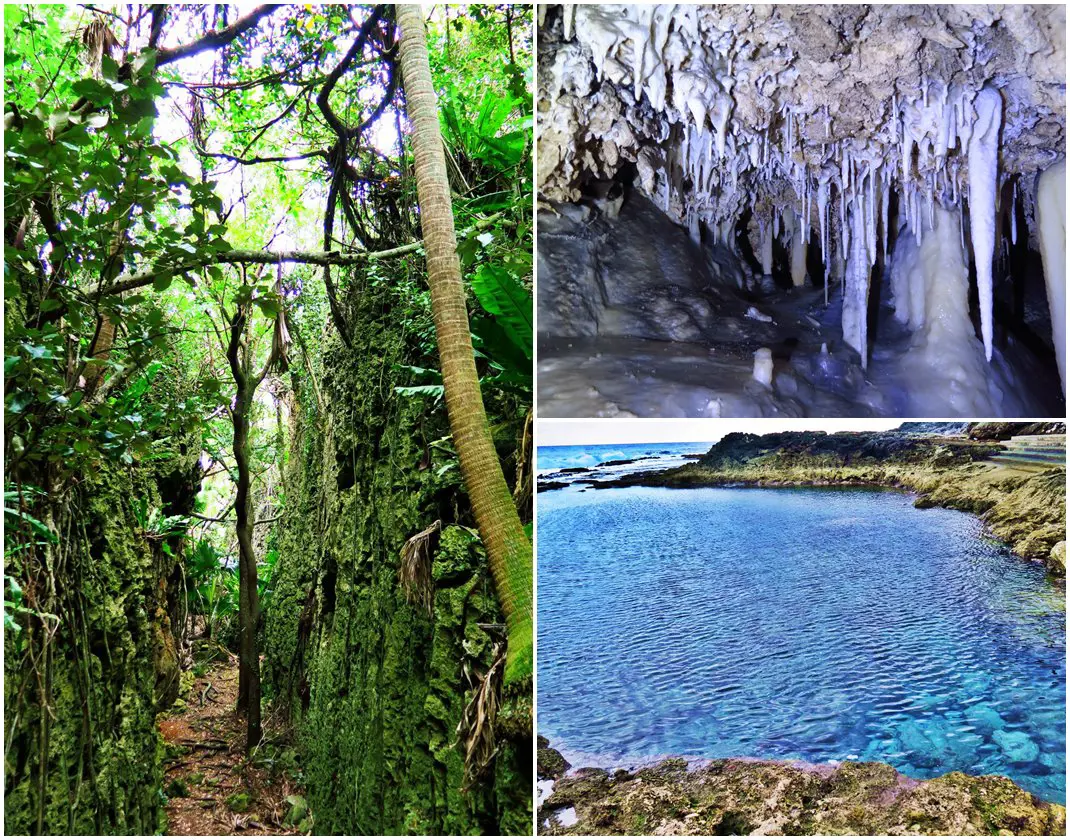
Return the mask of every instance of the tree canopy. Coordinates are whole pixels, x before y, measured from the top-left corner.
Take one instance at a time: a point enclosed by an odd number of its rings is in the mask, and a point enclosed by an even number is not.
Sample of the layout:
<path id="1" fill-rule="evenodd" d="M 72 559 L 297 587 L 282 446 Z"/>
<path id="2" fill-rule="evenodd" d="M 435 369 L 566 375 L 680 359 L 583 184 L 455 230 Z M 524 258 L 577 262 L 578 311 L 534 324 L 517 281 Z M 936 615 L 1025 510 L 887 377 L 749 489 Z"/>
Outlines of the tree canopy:
<path id="1" fill-rule="evenodd" d="M 403 316 L 427 336 L 428 365 L 412 372 L 413 387 L 434 398 L 437 384 L 425 289 L 418 275 L 419 229 L 391 6 L 262 6 L 241 15 L 233 6 L 5 6 L 5 293 L 7 306 L 5 446 L 12 471 L 29 462 L 47 462 L 73 469 L 98 457 L 143 458 L 168 438 L 168 430 L 219 415 L 230 398 L 224 358 L 227 315 L 245 302 L 254 307 L 253 333 L 273 333 L 283 310 L 306 346 L 283 353 L 314 353 L 327 312 L 345 337 L 345 298 L 366 283 L 388 282 L 397 287 Z M 464 8 L 436 7 L 430 17 L 433 64 L 462 239 L 459 248 L 473 292 L 473 329 L 491 387 L 530 391 L 530 201 L 530 10 L 509 5 Z M 272 341 L 257 344 L 266 361 Z"/>

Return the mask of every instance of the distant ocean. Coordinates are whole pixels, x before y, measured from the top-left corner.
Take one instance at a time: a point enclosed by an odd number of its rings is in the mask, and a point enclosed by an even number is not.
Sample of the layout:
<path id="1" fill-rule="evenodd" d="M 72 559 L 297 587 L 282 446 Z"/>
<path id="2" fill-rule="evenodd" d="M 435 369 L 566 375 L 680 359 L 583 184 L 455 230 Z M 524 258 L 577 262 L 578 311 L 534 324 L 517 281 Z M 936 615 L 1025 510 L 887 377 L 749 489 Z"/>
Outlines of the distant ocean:
<path id="1" fill-rule="evenodd" d="M 666 468 L 679 465 L 690 459 L 684 456 L 705 454 L 713 444 L 709 442 L 675 442 L 671 443 L 646 443 L 599 445 L 539 446 L 537 454 L 537 471 L 543 473 L 578 467 L 594 467 L 613 461 L 644 459 L 643 466 L 647 468 Z"/>

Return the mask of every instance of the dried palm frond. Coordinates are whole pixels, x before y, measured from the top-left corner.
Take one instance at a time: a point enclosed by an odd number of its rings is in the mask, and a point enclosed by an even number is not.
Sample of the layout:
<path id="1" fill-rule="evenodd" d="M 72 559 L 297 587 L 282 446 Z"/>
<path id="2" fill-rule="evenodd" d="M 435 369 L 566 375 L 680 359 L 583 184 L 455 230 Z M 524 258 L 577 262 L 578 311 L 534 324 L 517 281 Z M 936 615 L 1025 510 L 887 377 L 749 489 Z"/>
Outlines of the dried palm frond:
<path id="1" fill-rule="evenodd" d="M 519 447 L 516 454 L 516 479 L 513 494 L 514 502 L 523 521 L 528 521 L 531 515 L 532 507 L 533 471 L 532 473 L 533 414 L 529 411 L 526 417 Z"/>
<path id="2" fill-rule="evenodd" d="M 506 657 L 506 642 L 498 641 L 493 650 L 493 663 L 477 684 L 472 698 L 467 705 L 456 730 L 459 742 L 463 745 L 465 756 L 464 780 L 466 788 L 479 781 L 490 766 L 497 753 L 495 726 L 500 703 Z"/>
<path id="3" fill-rule="evenodd" d="M 291 343 L 291 339 L 286 320 L 285 298 L 282 274 L 282 265 L 281 260 L 277 265 L 275 292 L 279 295 L 280 309 L 275 320 L 271 351 L 277 368 L 282 373 L 286 373 L 289 367 L 289 358 L 288 354 Z"/>
<path id="4" fill-rule="evenodd" d="M 433 598 L 434 590 L 432 576 L 432 559 L 435 543 L 442 527 L 441 520 L 436 520 L 432 525 L 408 539 L 401 550 L 401 565 L 399 569 L 399 580 L 410 603 L 421 605 L 426 609 L 428 616 L 433 615 Z"/>
<path id="5" fill-rule="evenodd" d="M 111 57 L 113 51 L 119 44 L 118 40 L 112 31 L 102 19 L 95 19 L 87 25 L 83 32 L 83 44 L 87 49 L 89 56 L 89 63 L 95 77 L 100 73 L 102 59 L 105 54 Z"/>
<path id="6" fill-rule="evenodd" d="M 190 129 L 190 136 L 192 140 L 198 148 L 204 148 L 206 141 L 204 131 L 206 124 L 206 120 L 203 103 L 199 97 L 195 96 L 190 96 L 190 111 L 188 122 Z"/>

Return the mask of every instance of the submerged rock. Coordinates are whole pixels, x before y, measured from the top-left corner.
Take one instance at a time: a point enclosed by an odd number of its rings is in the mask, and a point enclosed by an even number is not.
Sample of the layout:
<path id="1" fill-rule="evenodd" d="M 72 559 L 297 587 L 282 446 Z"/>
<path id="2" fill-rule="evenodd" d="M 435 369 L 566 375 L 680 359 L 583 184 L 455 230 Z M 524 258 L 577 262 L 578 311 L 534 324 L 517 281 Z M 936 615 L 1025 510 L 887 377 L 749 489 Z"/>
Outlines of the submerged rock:
<path id="1" fill-rule="evenodd" d="M 1020 732 L 1000 731 L 993 732 L 993 739 L 1000 747 L 1009 762 L 1032 762 L 1038 759 L 1040 755 L 1040 748 L 1027 734 Z"/>
<path id="2" fill-rule="evenodd" d="M 692 770 L 684 759 L 674 759 L 634 772 L 585 768 L 558 780 L 539 814 L 541 834 L 645 834 L 649 835 L 802 834 L 988 835 L 997 834 L 1058 835 L 1065 834 L 1065 808 L 1042 802 L 1001 776 L 972 777 L 956 772 L 928 781 L 915 781 L 880 763 L 852 763 L 816 766 L 799 763 L 738 759 L 716 760 Z M 574 808 L 576 820 L 571 826 L 550 817 Z"/>

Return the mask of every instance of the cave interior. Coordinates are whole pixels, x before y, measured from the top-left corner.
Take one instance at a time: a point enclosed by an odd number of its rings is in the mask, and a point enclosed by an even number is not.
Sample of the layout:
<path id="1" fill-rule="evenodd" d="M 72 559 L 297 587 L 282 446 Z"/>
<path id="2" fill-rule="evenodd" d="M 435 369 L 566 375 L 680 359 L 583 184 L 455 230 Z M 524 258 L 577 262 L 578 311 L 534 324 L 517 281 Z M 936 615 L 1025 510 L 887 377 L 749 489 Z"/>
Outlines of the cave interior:
<path id="1" fill-rule="evenodd" d="M 1065 414 L 1065 6 L 572 5 L 540 6 L 538 121 L 539 405 L 542 416 L 794 416 L 1045 417 Z"/>

